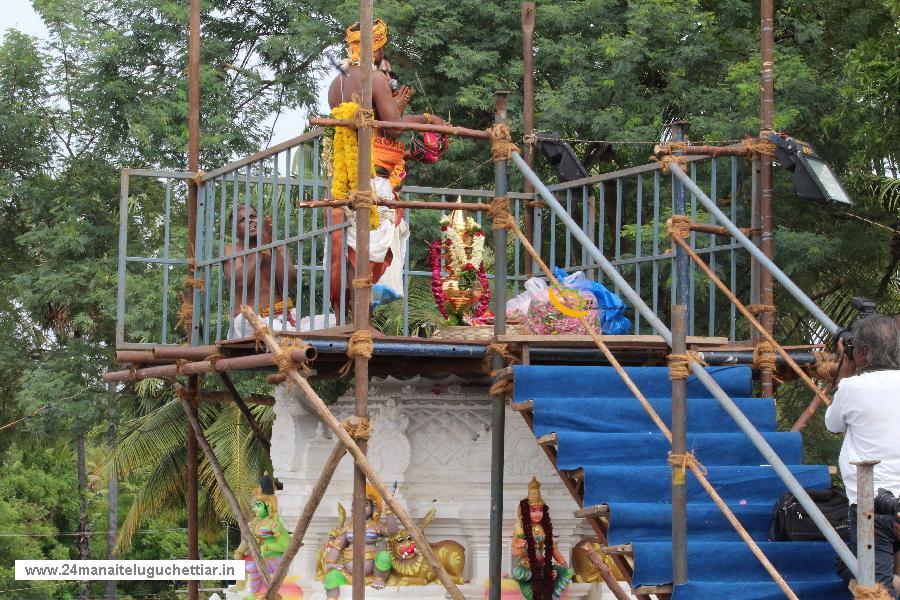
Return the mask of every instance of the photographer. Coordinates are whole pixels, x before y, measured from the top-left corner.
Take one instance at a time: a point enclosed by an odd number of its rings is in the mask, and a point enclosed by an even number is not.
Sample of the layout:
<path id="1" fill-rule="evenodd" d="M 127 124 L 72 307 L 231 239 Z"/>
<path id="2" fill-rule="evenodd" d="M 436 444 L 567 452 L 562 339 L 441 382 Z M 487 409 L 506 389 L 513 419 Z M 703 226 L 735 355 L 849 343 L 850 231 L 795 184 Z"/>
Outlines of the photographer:
<path id="1" fill-rule="evenodd" d="M 838 343 L 840 358 L 838 374 L 839 387 L 825 415 L 825 425 L 832 433 L 845 433 L 839 459 L 839 466 L 850 505 L 849 510 L 851 529 L 850 549 L 856 551 L 856 509 L 857 491 L 856 468 L 851 462 L 876 459 L 881 462 L 874 467 L 875 487 L 884 489 L 896 495 L 900 494 L 900 392 L 900 330 L 894 319 L 878 314 L 874 314 L 857 320 L 853 325 L 849 336 L 840 336 Z M 884 585 L 891 597 L 896 597 L 893 579 L 895 551 L 900 550 L 900 528 L 895 515 L 876 515 L 875 544 L 876 580 Z M 841 562 L 838 569 L 840 575 L 850 582 L 852 575 Z"/>

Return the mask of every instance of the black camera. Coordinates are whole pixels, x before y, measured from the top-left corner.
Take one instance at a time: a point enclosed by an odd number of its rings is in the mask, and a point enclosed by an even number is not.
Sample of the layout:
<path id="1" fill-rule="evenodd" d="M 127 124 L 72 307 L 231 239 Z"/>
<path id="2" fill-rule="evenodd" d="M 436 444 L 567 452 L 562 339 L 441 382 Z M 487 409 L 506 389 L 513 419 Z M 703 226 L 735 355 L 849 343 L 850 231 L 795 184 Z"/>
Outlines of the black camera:
<path id="1" fill-rule="evenodd" d="M 851 297 L 851 305 L 858 313 L 853 323 L 876 313 L 876 302 L 867 298 L 857 297 Z M 844 352 L 849 359 L 854 359 L 854 355 L 853 336 L 849 328 L 840 330 L 837 334 L 837 339 L 843 340 L 844 346 Z"/>
<path id="2" fill-rule="evenodd" d="M 900 511 L 900 500 L 890 491 L 883 488 L 878 488 L 874 500 L 874 509 L 876 514 L 889 515 L 896 517 Z"/>

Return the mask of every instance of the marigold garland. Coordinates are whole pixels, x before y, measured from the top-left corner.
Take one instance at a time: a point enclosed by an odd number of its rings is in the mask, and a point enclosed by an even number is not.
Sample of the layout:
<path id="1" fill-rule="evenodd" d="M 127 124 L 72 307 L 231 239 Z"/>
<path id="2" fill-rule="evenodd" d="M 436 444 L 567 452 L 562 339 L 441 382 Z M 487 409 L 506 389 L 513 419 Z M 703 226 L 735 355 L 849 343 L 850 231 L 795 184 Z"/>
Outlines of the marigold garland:
<path id="1" fill-rule="evenodd" d="M 344 200 L 348 198 L 350 193 L 357 190 L 358 153 L 357 132 L 349 127 L 337 126 L 334 129 L 333 156 L 333 171 L 331 189 L 333 200 Z M 331 116 L 336 119 L 353 119 L 359 109 L 359 105 L 355 102 L 345 102 L 332 109 Z M 377 206 L 373 205 L 370 210 L 370 227 L 376 230 L 380 225 L 380 219 L 378 214 Z M 374 151 L 369 153 L 372 158 L 371 177 L 375 178 Z"/>

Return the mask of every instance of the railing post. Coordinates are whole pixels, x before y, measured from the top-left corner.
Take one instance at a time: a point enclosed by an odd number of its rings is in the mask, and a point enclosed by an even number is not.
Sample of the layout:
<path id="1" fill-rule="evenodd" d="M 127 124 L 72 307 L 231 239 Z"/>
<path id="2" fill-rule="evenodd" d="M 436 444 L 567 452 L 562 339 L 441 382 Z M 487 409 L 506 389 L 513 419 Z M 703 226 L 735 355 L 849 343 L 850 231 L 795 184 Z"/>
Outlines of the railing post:
<path id="1" fill-rule="evenodd" d="M 502 395 L 493 396 L 492 426 L 490 532 L 489 569 L 489 600 L 501 600 L 501 576 L 502 560 L 504 460 L 505 420 L 506 398 Z M 495 229 L 494 233 L 495 237 L 495 289 L 493 295 L 494 303 L 494 338 L 506 334 L 506 288 L 507 266 L 506 259 L 507 233 L 506 229 Z M 507 160 L 495 160 L 495 197 L 502 197 L 507 195 Z M 507 96 L 509 92 L 498 90 L 495 94 L 495 123 L 506 123 L 507 114 Z M 495 353 L 492 366 L 495 371 L 503 368 L 504 362 L 500 353 Z"/>
<path id="2" fill-rule="evenodd" d="M 874 538 L 875 534 L 874 511 L 874 466 L 880 462 L 879 460 L 865 460 L 851 463 L 857 467 L 857 521 L 856 554 L 858 565 L 856 576 L 858 585 L 862 587 L 872 587 L 876 586 Z"/>
<path id="3" fill-rule="evenodd" d="M 686 476 L 686 470 L 673 464 L 672 469 L 672 563 L 673 583 L 677 585 L 686 583 L 687 579 Z M 688 286 L 688 256 L 680 246 L 676 245 L 676 255 L 674 263 L 673 283 L 676 287 L 675 294 L 675 302 L 671 309 L 672 319 L 672 354 L 682 355 L 686 354 L 686 337 Z M 686 441 L 686 378 L 672 378 L 672 455 L 682 456 L 687 452 Z M 673 215 L 686 215 L 684 191 L 684 186 L 677 178 L 673 178 Z M 684 141 L 683 122 L 675 121 L 669 124 L 674 141 Z"/>

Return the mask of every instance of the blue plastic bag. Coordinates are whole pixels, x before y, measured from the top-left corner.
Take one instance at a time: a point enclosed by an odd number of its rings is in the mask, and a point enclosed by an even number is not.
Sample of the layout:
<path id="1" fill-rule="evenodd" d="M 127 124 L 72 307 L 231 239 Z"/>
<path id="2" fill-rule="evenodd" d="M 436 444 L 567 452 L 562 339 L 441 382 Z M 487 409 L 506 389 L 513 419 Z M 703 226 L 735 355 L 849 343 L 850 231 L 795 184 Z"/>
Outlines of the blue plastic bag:
<path id="1" fill-rule="evenodd" d="M 601 284 L 587 279 L 581 270 L 569 275 L 558 267 L 554 267 L 553 272 L 555 277 L 566 287 L 582 292 L 590 292 L 595 296 L 600 311 L 599 318 L 602 333 L 609 335 L 624 335 L 631 332 L 631 321 L 625 316 L 626 306 L 624 301 Z"/>

